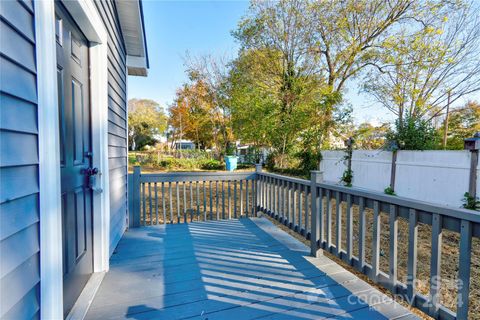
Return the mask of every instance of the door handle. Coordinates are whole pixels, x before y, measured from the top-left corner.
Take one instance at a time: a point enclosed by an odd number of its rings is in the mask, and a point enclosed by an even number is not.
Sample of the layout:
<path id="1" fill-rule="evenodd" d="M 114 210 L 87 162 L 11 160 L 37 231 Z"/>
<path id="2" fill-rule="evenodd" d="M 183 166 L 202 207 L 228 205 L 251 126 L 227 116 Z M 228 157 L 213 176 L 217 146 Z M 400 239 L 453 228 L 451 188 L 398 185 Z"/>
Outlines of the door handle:
<path id="1" fill-rule="evenodd" d="M 88 185 L 92 190 L 96 191 L 95 189 L 96 181 L 96 177 L 99 173 L 99 172 L 98 168 L 94 167 L 90 167 L 90 168 L 85 169 L 84 173 L 87 177 L 88 181 Z"/>

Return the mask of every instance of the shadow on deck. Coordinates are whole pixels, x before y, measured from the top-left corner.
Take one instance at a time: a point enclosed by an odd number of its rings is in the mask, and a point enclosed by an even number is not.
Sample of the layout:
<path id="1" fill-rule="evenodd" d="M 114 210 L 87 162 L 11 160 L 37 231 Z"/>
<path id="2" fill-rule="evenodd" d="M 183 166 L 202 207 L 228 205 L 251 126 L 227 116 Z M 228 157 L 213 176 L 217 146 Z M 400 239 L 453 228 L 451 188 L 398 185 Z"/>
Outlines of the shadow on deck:
<path id="1" fill-rule="evenodd" d="M 111 260 L 111 267 L 99 289 L 87 315 L 87 319 L 210 319 L 320 319 L 325 318 L 348 319 L 415 319 L 408 310 L 392 301 L 375 289 L 326 257 L 314 258 L 308 256 L 309 250 L 305 245 L 280 230 L 264 218 L 201 222 L 186 224 L 172 224 L 132 229 L 125 234 Z"/>

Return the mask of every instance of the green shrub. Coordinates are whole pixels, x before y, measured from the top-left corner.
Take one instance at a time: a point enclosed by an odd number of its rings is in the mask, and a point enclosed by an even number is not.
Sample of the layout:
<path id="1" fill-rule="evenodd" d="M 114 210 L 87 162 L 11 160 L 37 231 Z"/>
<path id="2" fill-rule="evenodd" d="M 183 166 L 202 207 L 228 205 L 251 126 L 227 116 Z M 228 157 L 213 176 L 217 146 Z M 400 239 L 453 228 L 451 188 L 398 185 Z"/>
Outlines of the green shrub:
<path id="1" fill-rule="evenodd" d="M 276 154 L 273 152 L 272 152 L 267 155 L 265 163 L 265 166 L 268 170 L 273 171 L 275 168 L 275 158 Z"/>
<path id="2" fill-rule="evenodd" d="M 384 193 L 388 195 L 396 195 L 393 188 L 390 186 L 389 186 L 384 189 Z"/>
<path id="3" fill-rule="evenodd" d="M 437 145 L 438 135 L 431 122 L 418 117 L 407 115 L 401 122 L 398 118 L 395 123 L 395 129 L 388 132 L 386 137 L 390 146 L 396 146 L 391 149 L 407 150 L 426 150 L 435 149 Z"/>
<path id="4" fill-rule="evenodd" d="M 223 170 L 225 169 L 225 165 L 221 162 L 217 160 L 211 159 L 210 160 L 206 160 L 201 163 L 200 168 L 204 170 Z"/>
<path id="5" fill-rule="evenodd" d="M 255 164 L 249 163 L 241 163 L 237 165 L 237 169 L 250 169 L 255 168 Z"/>
<path id="6" fill-rule="evenodd" d="M 305 150 L 296 154 L 296 156 L 300 161 L 298 168 L 302 173 L 303 171 L 303 175 L 308 176 L 310 173 L 310 171 L 317 170 L 322 157 L 321 153 L 319 152 L 309 150 Z"/>
<path id="7" fill-rule="evenodd" d="M 463 207 L 467 209 L 473 210 L 480 211 L 480 201 L 478 197 L 476 198 L 472 196 L 467 192 L 465 192 L 464 197 L 462 200 L 463 203 L 464 201 Z"/>
<path id="8" fill-rule="evenodd" d="M 352 187 L 353 177 L 353 171 L 348 169 L 346 169 L 343 174 L 341 178 L 341 180 L 344 184 L 344 185 L 348 187 Z"/>

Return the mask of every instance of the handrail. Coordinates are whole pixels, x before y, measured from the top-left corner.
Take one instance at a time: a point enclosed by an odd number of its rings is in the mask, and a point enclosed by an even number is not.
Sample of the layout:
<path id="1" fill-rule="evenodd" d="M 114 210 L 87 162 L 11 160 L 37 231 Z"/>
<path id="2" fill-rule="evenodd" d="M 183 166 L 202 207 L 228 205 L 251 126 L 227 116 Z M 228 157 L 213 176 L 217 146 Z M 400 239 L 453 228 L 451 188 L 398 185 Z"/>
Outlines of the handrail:
<path id="1" fill-rule="evenodd" d="M 355 196 L 368 198 L 382 202 L 388 202 L 388 203 L 411 208 L 425 212 L 437 213 L 459 219 L 463 219 L 480 224 L 480 213 L 471 210 L 436 204 L 399 196 L 389 195 L 375 191 L 372 191 L 355 187 L 349 187 L 328 183 L 317 183 L 317 186 L 323 188 L 344 193 L 348 193 Z"/>
<path id="2" fill-rule="evenodd" d="M 178 172 L 164 173 L 142 174 L 140 176 L 140 182 L 172 182 L 195 181 L 217 181 L 240 180 L 251 180 L 255 179 L 255 172 L 222 172 Z"/>

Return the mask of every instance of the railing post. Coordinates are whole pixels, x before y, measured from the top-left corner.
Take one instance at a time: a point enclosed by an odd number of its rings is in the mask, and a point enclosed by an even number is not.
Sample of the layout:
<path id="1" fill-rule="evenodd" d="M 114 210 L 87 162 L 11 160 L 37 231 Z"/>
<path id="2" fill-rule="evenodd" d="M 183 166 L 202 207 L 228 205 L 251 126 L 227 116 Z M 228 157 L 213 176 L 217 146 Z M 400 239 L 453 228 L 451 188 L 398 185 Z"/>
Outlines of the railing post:
<path id="1" fill-rule="evenodd" d="M 319 203 L 317 197 L 317 183 L 322 182 L 323 178 L 322 172 L 318 171 L 311 171 L 311 230 L 311 234 L 310 238 L 311 244 L 311 255 L 315 257 L 319 256 L 318 243 L 320 231 L 320 222 L 321 218 L 318 211 Z"/>
<path id="2" fill-rule="evenodd" d="M 139 227 L 140 225 L 140 208 L 141 204 L 140 201 L 140 185 L 141 167 L 139 166 L 134 166 L 134 169 L 132 181 L 132 196 L 131 198 L 133 203 L 132 204 L 132 218 L 130 222 L 130 227 Z"/>
<path id="3" fill-rule="evenodd" d="M 255 202 L 254 200 L 256 210 L 255 215 L 257 215 L 257 214 L 260 209 L 260 202 L 259 204 L 260 198 L 260 179 L 258 174 L 262 172 L 262 163 L 261 165 L 260 163 L 255 165 L 255 169 L 256 175 L 255 179 L 256 183 L 255 188 Z"/>

